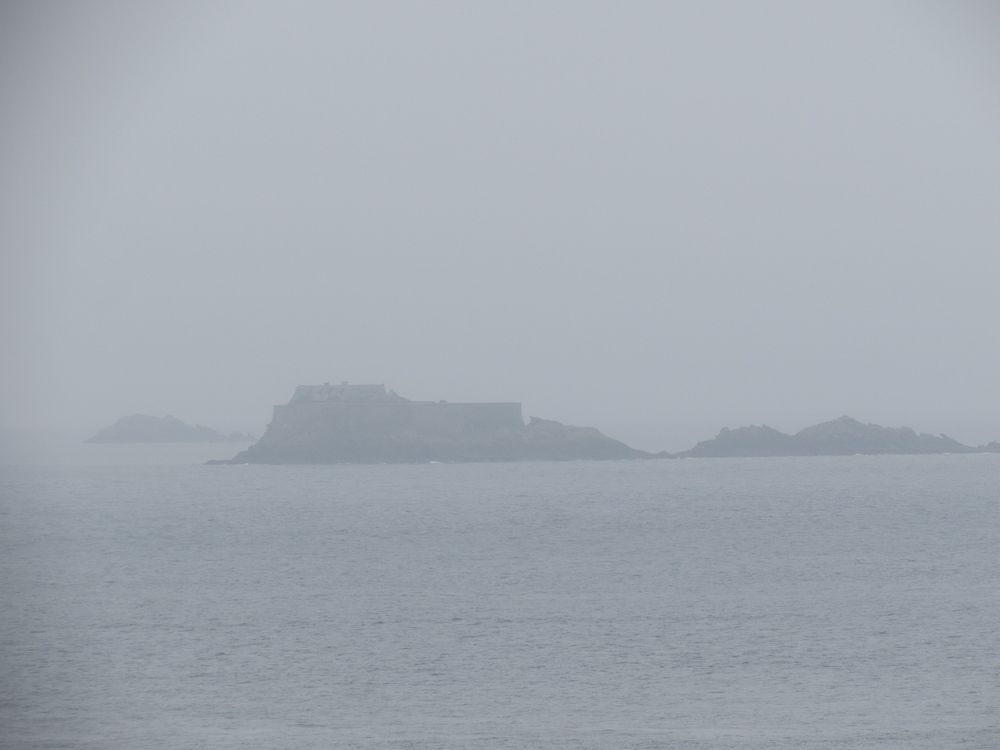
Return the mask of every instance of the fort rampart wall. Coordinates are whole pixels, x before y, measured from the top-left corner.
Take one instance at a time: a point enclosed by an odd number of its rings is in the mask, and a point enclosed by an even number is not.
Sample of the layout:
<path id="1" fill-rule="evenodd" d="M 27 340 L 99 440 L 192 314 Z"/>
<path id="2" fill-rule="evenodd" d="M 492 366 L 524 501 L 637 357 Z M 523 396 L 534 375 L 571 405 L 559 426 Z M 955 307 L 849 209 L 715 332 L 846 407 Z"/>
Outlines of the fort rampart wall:
<path id="1" fill-rule="evenodd" d="M 393 434 L 434 437 L 454 437 L 478 435 L 490 435 L 509 430 L 521 430 L 524 426 L 521 404 L 517 402 L 477 403 L 424 402 L 400 400 L 395 401 L 347 402 L 328 401 L 302 402 L 275 406 L 272 428 L 278 434 L 287 429 L 351 438 L 382 437 Z"/>

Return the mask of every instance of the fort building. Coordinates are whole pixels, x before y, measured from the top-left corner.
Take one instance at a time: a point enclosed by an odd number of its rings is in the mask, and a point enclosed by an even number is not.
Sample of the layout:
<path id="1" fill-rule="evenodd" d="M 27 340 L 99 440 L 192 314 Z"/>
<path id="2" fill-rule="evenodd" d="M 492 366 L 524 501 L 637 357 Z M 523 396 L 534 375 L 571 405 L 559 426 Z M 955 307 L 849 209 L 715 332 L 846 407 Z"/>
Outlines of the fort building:
<path id="1" fill-rule="evenodd" d="M 274 406 L 272 421 L 260 440 L 228 463 L 367 463 L 600 459 L 648 457 L 648 455 L 605 436 L 595 429 L 567 426 L 554 421 L 533 419 L 526 426 L 520 402 L 455 403 L 444 401 L 417 401 L 404 398 L 381 384 L 341 384 L 298 385 L 288 403 Z"/>
<path id="2" fill-rule="evenodd" d="M 352 384 L 344 382 L 336 385 L 299 385 L 288 404 L 274 406 L 273 426 L 277 428 L 290 423 L 300 425 L 311 423 L 317 428 L 324 425 L 326 434 L 340 433 L 358 439 L 367 436 L 384 436 L 400 432 L 425 436 L 454 437 L 486 436 L 505 431 L 523 429 L 522 405 L 518 402 L 455 403 L 443 401 L 413 401 L 400 396 L 382 384 Z"/>

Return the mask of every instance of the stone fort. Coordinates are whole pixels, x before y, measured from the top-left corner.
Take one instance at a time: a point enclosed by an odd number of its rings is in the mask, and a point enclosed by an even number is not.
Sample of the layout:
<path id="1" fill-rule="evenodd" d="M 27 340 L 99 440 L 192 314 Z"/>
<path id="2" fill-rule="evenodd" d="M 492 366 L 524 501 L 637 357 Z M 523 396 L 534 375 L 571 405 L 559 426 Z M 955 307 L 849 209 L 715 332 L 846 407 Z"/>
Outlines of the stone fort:
<path id="1" fill-rule="evenodd" d="M 307 464 L 340 463 L 456 462 L 638 458 L 651 456 L 607 437 L 594 428 L 567 426 L 551 420 L 533 419 L 525 425 L 520 402 L 454 403 L 443 401 L 415 401 L 403 397 L 381 384 L 352 384 L 344 382 L 337 385 L 299 385 L 288 403 L 275 406 L 273 418 L 261 440 L 225 463 Z"/>
<path id="2" fill-rule="evenodd" d="M 517 402 L 455 403 L 443 401 L 411 401 L 386 388 L 384 384 L 341 384 L 299 385 L 288 404 L 275 406 L 271 429 L 281 432 L 285 428 L 333 437 L 337 435 L 354 440 L 372 437 L 400 436 L 404 435 L 447 438 L 488 436 L 524 429 L 521 404 Z"/>

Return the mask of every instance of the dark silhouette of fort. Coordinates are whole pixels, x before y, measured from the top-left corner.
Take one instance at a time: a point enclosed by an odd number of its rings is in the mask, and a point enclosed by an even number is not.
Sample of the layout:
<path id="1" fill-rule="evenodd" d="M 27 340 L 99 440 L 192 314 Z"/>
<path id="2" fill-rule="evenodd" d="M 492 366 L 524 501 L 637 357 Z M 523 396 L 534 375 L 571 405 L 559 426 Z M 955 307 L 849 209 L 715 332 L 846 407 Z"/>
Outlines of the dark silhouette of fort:
<path id="1" fill-rule="evenodd" d="M 380 385 L 343 383 L 298 386 L 288 404 L 274 406 L 273 419 L 259 442 L 233 459 L 229 463 L 376 463 L 438 461 L 444 462 L 639 458 L 649 456 L 591 428 L 567 426 L 554 421 L 532 418 L 529 424 L 524 423 L 520 402 L 454 403 L 443 401 L 411 401 Z"/>

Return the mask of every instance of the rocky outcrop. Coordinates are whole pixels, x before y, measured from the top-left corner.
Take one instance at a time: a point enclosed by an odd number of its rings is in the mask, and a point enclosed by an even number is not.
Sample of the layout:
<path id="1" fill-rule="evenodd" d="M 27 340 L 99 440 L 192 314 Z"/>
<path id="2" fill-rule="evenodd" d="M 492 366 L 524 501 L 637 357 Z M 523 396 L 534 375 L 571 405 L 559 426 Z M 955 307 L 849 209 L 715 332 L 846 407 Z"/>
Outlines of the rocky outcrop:
<path id="1" fill-rule="evenodd" d="M 523 432 L 519 436 L 526 459 L 545 460 L 588 459 L 608 459 L 648 457 L 651 455 L 632 448 L 624 443 L 606 436 L 596 428 L 571 426 L 554 421 L 532 417 Z"/>
<path id="2" fill-rule="evenodd" d="M 272 420 L 261 440 L 226 463 L 306 464 L 335 463 L 470 462 L 643 458 L 651 455 L 632 448 L 591 428 L 576 427 L 534 418 L 525 426 L 519 403 L 460 403 L 411 401 L 379 386 L 300 386 L 288 404 L 276 406 Z"/>
<path id="3" fill-rule="evenodd" d="M 795 441 L 813 455 L 890 454 L 928 454 L 972 452 L 974 449 L 944 435 L 934 435 L 916 432 L 908 427 L 891 428 L 872 424 L 864 424 L 847 416 L 805 428 L 794 436 Z"/>
<path id="4" fill-rule="evenodd" d="M 798 450 L 793 437 L 765 425 L 752 425 L 735 429 L 723 428 L 714 439 L 700 442 L 693 448 L 679 455 L 684 456 L 717 457 L 736 456 L 779 456 L 798 455 Z"/>
<path id="5" fill-rule="evenodd" d="M 917 433 L 908 427 L 893 428 L 872 424 L 865 424 L 846 416 L 808 427 L 791 436 L 766 426 L 751 426 L 731 430 L 724 428 L 714 439 L 700 442 L 694 448 L 676 455 L 683 457 L 819 456 L 867 454 L 921 454 L 966 453 L 989 450 L 987 446 L 979 449 L 964 445 L 947 436 Z"/>
<path id="6" fill-rule="evenodd" d="M 241 433 L 233 433 L 225 435 L 211 428 L 200 425 L 191 426 L 172 416 L 166 416 L 161 418 L 142 414 L 134 414 L 120 418 L 116 423 L 100 430 L 85 442 L 98 443 L 151 443 L 194 442 L 248 442 L 254 440 L 252 436 Z"/>

